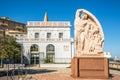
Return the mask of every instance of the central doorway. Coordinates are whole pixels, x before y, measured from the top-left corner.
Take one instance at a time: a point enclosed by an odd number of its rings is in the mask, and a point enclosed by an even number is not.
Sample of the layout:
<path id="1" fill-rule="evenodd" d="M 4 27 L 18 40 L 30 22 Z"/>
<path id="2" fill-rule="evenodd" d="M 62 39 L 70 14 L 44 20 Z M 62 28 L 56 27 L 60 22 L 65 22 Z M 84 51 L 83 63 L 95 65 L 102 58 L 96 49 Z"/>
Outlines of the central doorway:
<path id="1" fill-rule="evenodd" d="M 35 64 L 40 64 L 40 57 L 39 48 L 37 44 L 33 44 L 30 48 L 31 54 L 30 52 L 31 55 L 30 60 L 30 64 L 37 65 Z"/>
<path id="2" fill-rule="evenodd" d="M 34 65 L 41 63 L 39 61 L 39 53 L 31 53 L 31 64 L 35 64 Z"/>
<path id="3" fill-rule="evenodd" d="M 50 44 L 46 47 L 46 61 L 47 63 L 51 63 L 55 62 L 55 49 L 54 45 Z"/>

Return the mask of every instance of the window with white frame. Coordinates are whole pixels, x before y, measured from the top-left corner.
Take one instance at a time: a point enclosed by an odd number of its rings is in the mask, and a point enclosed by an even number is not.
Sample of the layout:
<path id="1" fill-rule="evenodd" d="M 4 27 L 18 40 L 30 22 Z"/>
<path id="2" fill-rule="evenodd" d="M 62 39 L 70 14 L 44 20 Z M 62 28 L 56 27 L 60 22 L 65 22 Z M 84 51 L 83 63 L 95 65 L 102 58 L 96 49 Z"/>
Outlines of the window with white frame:
<path id="1" fill-rule="evenodd" d="M 35 33 L 35 38 L 39 38 L 39 33 Z"/>
<path id="2" fill-rule="evenodd" d="M 47 39 L 51 38 L 51 33 L 47 33 Z"/>
<path id="3" fill-rule="evenodd" d="M 59 38 L 63 38 L 63 33 L 59 33 Z"/>

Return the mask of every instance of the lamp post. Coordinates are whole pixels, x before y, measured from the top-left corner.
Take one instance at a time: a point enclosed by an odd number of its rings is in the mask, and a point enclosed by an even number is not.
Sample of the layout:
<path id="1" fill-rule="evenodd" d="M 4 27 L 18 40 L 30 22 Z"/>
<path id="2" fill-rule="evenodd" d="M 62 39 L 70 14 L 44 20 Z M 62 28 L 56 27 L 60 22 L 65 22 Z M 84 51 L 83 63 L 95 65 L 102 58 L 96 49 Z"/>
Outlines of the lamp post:
<path id="1" fill-rule="evenodd" d="M 23 37 L 22 35 L 22 39 L 21 48 L 21 63 L 23 67 Z"/>
<path id="2" fill-rule="evenodd" d="M 21 62 L 22 66 L 20 66 L 22 70 L 22 74 L 21 72 L 20 75 L 23 75 L 23 37 L 22 35 L 22 40 L 21 51 Z"/>
<path id="3" fill-rule="evenodd" d="M 23 44 L 22 42 L 21 49 L 21 63 L 23 66 Z"/>

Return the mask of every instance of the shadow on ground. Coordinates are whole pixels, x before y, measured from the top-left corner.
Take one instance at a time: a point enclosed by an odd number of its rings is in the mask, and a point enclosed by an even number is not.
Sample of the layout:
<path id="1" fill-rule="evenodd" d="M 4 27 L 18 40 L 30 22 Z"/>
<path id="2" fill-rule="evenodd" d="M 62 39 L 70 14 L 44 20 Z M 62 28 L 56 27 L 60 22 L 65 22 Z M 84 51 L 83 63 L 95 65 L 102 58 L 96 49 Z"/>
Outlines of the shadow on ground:
<path id="1" fill-rule="evenodd" d="M 10 76 L 15 75 L 15 76 L 19 75 L 30 74 L 40 74 L 47 73 L 56 72 L 58 70 L 54 70 L 42 69 L 34 70 L 36 69 L 25 69 L 21 70 L 15 69 L 17 70 L 12 69 L 14 70 L 8 70 L 10 71 L 5 70 L 1 70 L 0 73 L 0 77 L 7 76 L 7 75 Z"/>
<path id="2" fill-rule="evenodd" d="M 43 69 L 37 70 L 31 69 L 27 71 L 29 75 L 30 74 L 40 74 L 47 73 L 56 72 L 58 70 L 53 70 Z"/>

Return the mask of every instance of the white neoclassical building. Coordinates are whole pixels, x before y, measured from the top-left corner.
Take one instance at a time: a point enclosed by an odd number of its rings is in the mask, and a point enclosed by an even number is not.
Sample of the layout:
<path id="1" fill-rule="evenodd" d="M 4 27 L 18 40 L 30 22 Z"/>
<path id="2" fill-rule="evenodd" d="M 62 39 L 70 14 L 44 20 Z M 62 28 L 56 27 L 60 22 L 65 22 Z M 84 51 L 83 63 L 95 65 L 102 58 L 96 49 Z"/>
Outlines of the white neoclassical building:
<path id="1" fill-rule="evenodd" d="M 46 13 L 44 17 L 44 21 L 28 21 L 27 24 L 27 34 L 22 37 L 18 38 L 17 41 L 18 42 L 22 44 L 22 50 L 24 57 L 27 61 L 24 62 L 30 62 L 30 64 L 37 64 L 42 63 L 46 61 L 47 62 L 51 62 L 62 63 L 71 62 L 71 58 L 72 58 L 74 54 L 72 53 L 75 52 L 71 50 L 73 50 L 73 47 L 70 35 L 70 26 L 71 26 L 70 22 L 62 21 L 48 21 L 48 17 Z"/>

